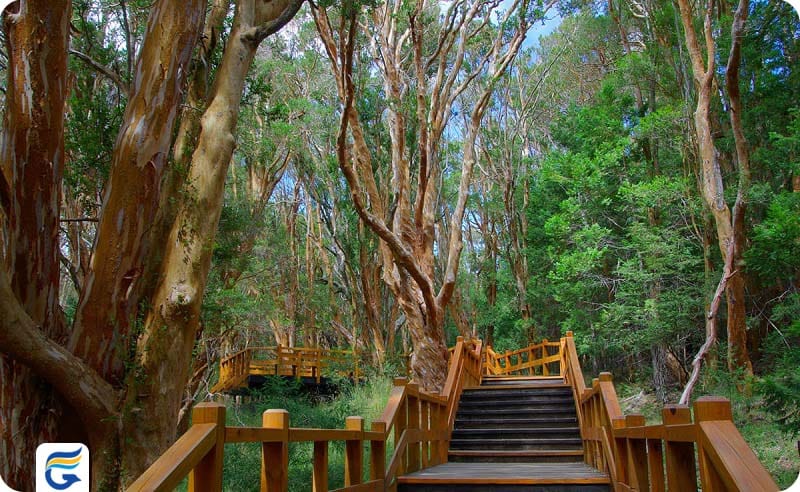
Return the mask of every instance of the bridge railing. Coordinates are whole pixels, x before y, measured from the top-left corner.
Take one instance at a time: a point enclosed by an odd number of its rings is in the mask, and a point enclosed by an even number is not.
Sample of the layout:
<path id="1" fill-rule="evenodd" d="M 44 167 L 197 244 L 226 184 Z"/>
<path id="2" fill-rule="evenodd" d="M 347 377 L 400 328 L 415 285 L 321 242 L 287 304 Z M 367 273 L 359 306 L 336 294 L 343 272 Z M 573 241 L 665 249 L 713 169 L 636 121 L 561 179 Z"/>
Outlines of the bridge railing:
<path id="1" fill-rule="evenodd" d="M 615 490 L 689 491 L 701 489 L 705 492 L 728 491 L 777 491 L 778 487 L 741 435 L 733 423 L 730 403 L 727 399 L 718 397 L 701 397 L 693 405 L 694 416 L 687 405 L 666 405 L 662 412 L 662 424 L 646 425 L 643 415 L 622 415 L 611 373 L 602 373 L 586 388 L 572 333 L 561 339 L 562 367 L 565 380 L 572 388 L 575 395 L 580 428 L 584 446 L 584 462 L 608 473 Z"/>
<path id="2" fill-rule="evenodd" d="M 267 347 L 250 347 L 220 359 L 219 382 L 212 388 L 211 393 L 231 390 L 244 385 L 249 375 L 266 375 L 314 378 L 318 384 L 322 377 L 336 374 L 357 379 L 361 376 L 360 371 L 358 354 L 354 351 L 296 347 L 284 347 L 279 345 Z"/>
<path id="3" fill-rule="evenodd" d="M 483 365 L 486 375 L 520 375 L 543 376 L 560 376 L 561 346 L 560 342 L 551 342 L 545 339 L 541 342 L 518 350 L 501 353 L 497 353 L 489 346 L 485 352 Z"/>
<path id="4" fill-rule="evenodd" d="M 351 492 L 397 490 L 397 476 L 445 462 L 456 409 L 462 390 L 481 384 L 481 342 L 466 342 L 459 337 L 452 356 L 444 389 L 439 394 L 424 392 L 414 383 L 408 383 L 405 378 L 396 378 L 384 413 L 365 430 L 363 417 L 347 417 L 344 429 L 321 429 L 293 428 L 289 426 L 289 414 L 284 410 L 267 410 L 263 415 L 263 427 L 229 427 L 225 425 L 225 406 L 215 403 L 202 403 L 194 406 L 191 428 L 126 490 L 130 492 L 171 491 L 188 475 L 189 492 L 210 491 L 216 492 L 222 490 L 224 449 L 226 443 L 262 443 L 261 490 L 274 491 L 286 490 L 288 486 L 288 442 L 313 442 L 313 468 L 311 480 L 315 492 L 328 492 L 328 444 L 332 441 L 345 441 L 344 487 L 337 490 Z M 386 464 L 387 450 L 391 460 Z M 365 461 L 370 466 L 366 474 Z"/>

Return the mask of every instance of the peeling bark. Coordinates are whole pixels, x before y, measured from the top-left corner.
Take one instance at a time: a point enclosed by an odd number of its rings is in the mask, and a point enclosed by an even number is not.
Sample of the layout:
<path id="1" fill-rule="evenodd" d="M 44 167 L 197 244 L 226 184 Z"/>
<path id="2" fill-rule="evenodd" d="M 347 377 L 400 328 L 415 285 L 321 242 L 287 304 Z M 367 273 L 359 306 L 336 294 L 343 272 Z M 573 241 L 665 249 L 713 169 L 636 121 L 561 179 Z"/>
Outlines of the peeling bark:
<path id="1" fill-rule="evenodd" d="M 0 349 L 5 355 L 0 361 L 0 473 L 9 485 L 20 490 L 30 485 L 36 445 L 40 442 L 54 440 L 59 434 L 58 420 L 63 409 L 61 401 L 39 374 L 34 374 L 19 358 L 7 356 L 23 355 L 13 342 L 24 342 L 24 328 L 12 322 L 27 319 L 41 338 L 63 339 L 65 328 L 59 306 L 59 216 L 64 158 L 64 109 L 67 92 L 67 63 L 68 31 L 71 9 L 70 0 L 31 0 L 20 3 L 18 13 L 3 15 L 8 55 L 6 105 L 0 149 L 0 170 L 2 174 L 0 197 L 2 229 L 0 248 L 3 290 L 0 296 L 3 306 Z M 13 314 L 6 307 L 15 306 Z"/>
<path id="2" fill-rule="evenodd" d="M 237 6 L 232 33 L 229 37 L 209 100 L 208 108 L 203 114 L 197 148 L 194 152 L 186 181 L 187 189 L 168 239 L 160 275 L 161 280 L 155 291 L 144 325 L 144 331 L 137 345 L 137 361 L 142 371 L 150 377 L 138 383 L 134 374 L 130 376 L 126 408 L 132 409 L 125 420 L 125 435 L 131 437 L 130 449 L 124 457 L 123 466 L 135 476 L 174 441 L 177 418 L 191 365 L 191 358 L 199 323 L 200 309 L 210 267 L 214 241 L 222 206 L 224 182 L 235 145 L 234 130 L 238 120 L 240 101 L 245 80 L 259 43 L 267 36 L 277 31 L 293 18 L 302 3 L 298 0 L 263 2 L 255 0 L 241 0 Z M 153 419 L 152 415 L 160 415 L 168 418 Z"/>
<path id="3" fill-rule="evenodd" d="M 749 184 L 749 169 L 744 136 L 734 131 L 740 168 L 740 176 L 736 212 L 737 217 L 733 217 L 724 197 L 723 180 L 711 126 L 711 101 L 714 91 L 715 59 L 716 47 L 712 32 L 713 0 L 707 0 L 704 21 L 705 60 L 693 23 L 692 9 L 687 0 L 678 0 L 681 20 L 697 86 L 697 103 L 694 119 L 699 155 L 702 161 L 702 193 L 715 221 L 719 248 L 724 262 L 733 264 L 734 271 L 738 270 L 737 265 L 741 260 L 744 238 L 744 211 L 746 207 L 746 195 Z M 752 367 L 746 345 L 746 321 L 744 283 L 741 273 L 737 273 L 726 284 L 725 292 L 728 311 L 729 369 L 742 369 L 745 374 L 752 376 Z M 735 85 L 733 94 L 738 96 L 738 63 L 742 32 L 747 13 L 747 2 L 743 10 L 740 4 L 732 29 L 733 39 L 728 69 L 728 83 Z M 741 118 L 741 103 L 732 118 Z M 730 260 L 728 254 L 734 254 Z"/>
<path id="4" fill-rule="evenodd" d="M 153 223 L 159 203 L 161 181 L 170 147 L 172 131 L 183 89 L 190 58 L 203 22 L 205 7 L 205 0 L 162 0 L 153 7 L 135 73 L 132 92 L 115 145 L 90 267 L 76 313 L 76 319 L 69 347 L 113 384 L 122 385 L 125 375 L 125 364 L 129 356 L 141 294 L 144 287 L 140 281 L 146 260 L 152 251 L 147 228 Z"/>
<path id="5" fill-rule="evenodd" d="M 358 12 L 350 11 L 350 17 L 342 20 L 337 37 L 325 10 L 314 5 L 312 12 L 335 76 L 340 99 L 345 103 L 336 147 L 339 164 L 348 183 L 354 205 L 361 219 L 381 240 L 380 248 L 384 279 L 403 311 L 414 347 L 412 366 L 414 377 L 425 390 L 440 391 L 446 374 L 446 348 L 443 329 L 443 314 L 453 295 L 463 246 L 462 226 L 475 158 L 477 133 L 497 81 L 503 74 L 518 52 L 527 30 L 528 1 L 513 1 L 498 22 L 516 26 L 510 39 L 500 36 L 488 39 L 491 47 L 467 68 L 465 63 L 467 46 L 483 32 L 489 21 L 484 10 L 492 2 L 452 2 L 446 10 L 444 23 L 432 54 L 425 60 L 425 28 L 422 17 L 424 2 L 417 2 L 409 18 L 410 28 L 401 31 L 402 2 L 394 1 L 372 8 L 372 21 L 375 31 L 367 37 L 375 40 L 372 49 L 382 74 L 388 101 L 388 122 L 391 145 L 392 195 L 377 193 L 369 148 L 365 140 L 357 109 L 353 106 L 354 92 L 352 66 Z M 450 112 L 457 98 L 469 87 L 478 86 L 479 74 L 482 78 L 476 105 L 467 109 L 469 116 L 463 143 L 463 162 L 456 206 L 450 217 L 445 270 L 440 286 L 436 291 L 434 234 L 438 213 L 436 177 L 441 173 L 437 159 Z M 412 118 L 417 120 L 418 168 L 412 177 L 410 150 L 406 147 L 408 123 Z M 409 116 L 401 101 L 409 88 L 409 80 L 414 80 L 417 92 L 415 113 Z M 407 72 L 403 64 L 408 49 L 413 57 L 414 73 Z M 435 74 L 429 87 L 428 80 L 431 72 Z"/>

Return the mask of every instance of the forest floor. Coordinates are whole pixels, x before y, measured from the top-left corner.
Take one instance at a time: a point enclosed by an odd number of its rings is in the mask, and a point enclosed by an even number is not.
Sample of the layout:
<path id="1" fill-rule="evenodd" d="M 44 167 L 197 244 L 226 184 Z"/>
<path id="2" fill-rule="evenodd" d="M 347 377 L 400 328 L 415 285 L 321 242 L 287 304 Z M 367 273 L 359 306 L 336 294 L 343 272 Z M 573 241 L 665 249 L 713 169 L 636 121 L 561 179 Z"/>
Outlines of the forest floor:
<path id="1" fill-rule="evenodd" d="M 702 388 L 703 392 L 696 392 L 694 396 L 713 395 L 724 396 L 731 401 L 735 424 L 744 438 L 773 477 L 781 489 L 787 489 L 797 480 L 800 473 L 800 435 L 792 435 L 781 428 L 774 415 L 767 412 L 759 395 L 747 397 L 739 394 L 733 385 L 723 384 L 716 384 L 711 387 Z M 663 405 L 657 398 L 650 387 L 645 387 L 640 384 L 623 384 L 617 383 L 618 395 L 623 413 L 639 413 L 644 415 L 648 424 L 661 423 L 661 409 Z M 667 395 L 668 402 L 678 402 L 681 392 L 676 389 Z"/>

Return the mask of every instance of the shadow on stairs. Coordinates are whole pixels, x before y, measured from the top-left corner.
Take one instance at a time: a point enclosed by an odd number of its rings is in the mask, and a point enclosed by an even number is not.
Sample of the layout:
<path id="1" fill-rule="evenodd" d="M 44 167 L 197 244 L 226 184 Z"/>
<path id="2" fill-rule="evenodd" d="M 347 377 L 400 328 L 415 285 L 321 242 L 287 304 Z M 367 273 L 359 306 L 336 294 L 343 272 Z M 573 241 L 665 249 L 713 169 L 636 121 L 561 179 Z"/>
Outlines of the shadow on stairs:
<path id="1" fill-rule="evenodd" d="M 578 425 L 575 403 L 570 386 L 566 385 L 560 377 L 544 377 L 484 376 L 482 385 L 477 388 L 465 389 L 460 400 L 448 456 L 448 463 L 399 477 L 397 489 L 401 492 L 475 492 L 479 491 L 512 492 L 606 492 L 610 490 L 608 476 L 584 463 L 581 437 Z"/>

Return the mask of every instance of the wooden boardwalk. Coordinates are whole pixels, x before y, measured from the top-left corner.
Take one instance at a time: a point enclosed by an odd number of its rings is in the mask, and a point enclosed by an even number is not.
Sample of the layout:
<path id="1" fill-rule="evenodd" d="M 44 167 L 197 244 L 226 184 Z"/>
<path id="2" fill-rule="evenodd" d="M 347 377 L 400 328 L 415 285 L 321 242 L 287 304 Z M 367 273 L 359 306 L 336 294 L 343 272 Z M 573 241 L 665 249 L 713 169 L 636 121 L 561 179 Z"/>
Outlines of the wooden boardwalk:
<path id="1" fill-rule="evenodd" d="M 362 417 L 347 417 L 344 429 L 290 428 L 288 411 L 277 409 L 266 410 L 261 427 L 227 427 L 225 406 L 218 403 L 200 403 L 193 408 L 192 427 L 126 489 L 132 492 L 172 491 L 188 476 L 188 492 L 221 492 L 226 443 L 258 443 L 261 447 L 261 490 L 288 490 L 290 442 L 313 443 L 313 471 L 305 480 L 317 492 L 328 492 L 329 442 L 344 443 L 344 487 L 337 492 L 549 492 L 649 491 L 668 492 L 778 491 L 776 484 L 735 427 L 728 399 L 702 396 L 692 405 L 666 405 L 660 424 L 646 425 L 643 416 L 622 414 L 610 373 L 601 373 L 587 388 L 571 331 L 557 343 L 547 341 L 512 352 L 496 353 L 477 340 L 458 340 L 451 354 L 446 382 L 441 393 L 428 393 L 403 378 L 396 379 L 384 413 L 367 428 Z M 219 390 L 226 391 L 243 385 L 251 372 L 321 379 L 323 369 L 344 371 L 358 377 L 357 359 L 354 354 L 277 348 L 243 350 L 221 361 Z"/>
<path id="2" fill-rule="evenodd" d="M 398 482 L 402 484 L 450 484 L 454 481 L 467 484 L 508 484 L 531 485 L 576 484 L 609 484 L 608 475 L 579 461 L 571 463 L 446 463 L 399 477 Z"/>

